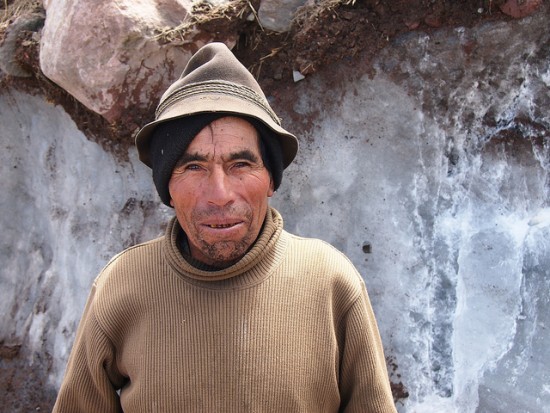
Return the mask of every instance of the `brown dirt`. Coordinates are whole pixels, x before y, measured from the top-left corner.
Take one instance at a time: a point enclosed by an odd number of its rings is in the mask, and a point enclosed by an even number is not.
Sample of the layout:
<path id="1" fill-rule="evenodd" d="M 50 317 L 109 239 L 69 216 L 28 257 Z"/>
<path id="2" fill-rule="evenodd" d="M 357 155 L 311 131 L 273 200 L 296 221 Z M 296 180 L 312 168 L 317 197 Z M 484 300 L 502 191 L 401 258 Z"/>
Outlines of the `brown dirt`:
<path id="1" fill-rule="evenodd" d="M 399 35 L 411 31 L 429 32 L 442 27 L 470 27 L 487 20 L 506 20 L 511 18 L 500 11 L 496 1 L 399 0 L 369 0 L 357 1 L 352 4 L 344 4 L 329 0 L 326 7 L 301 10 L 290 33 L 282 34 L 263 32 L 255 23 L 244 24 L 239 43 L 234 51 L 257 78 L 267 93 L 279 88 L 284 84 L 293 84 L 292 71 L 297 70 L 306 76 L 328 67 L 337 62 L 343 62 L 352 66 L 359 61 L 368 67 L 381 49 Z"/>
<path id="2" fill-rule="evenodd" d="M 251 10 L 238 6 L 214 17 L 198 19 L 195 23 L 214 35 L 231 31 L 239 33 L 239 41 L 234 50 L 237 57 L 251 70 L 268 95 L 292 93 L 294 85 L 292 73 L 295 69 L 307 76 L 319 71 L 330 77 L 330 66 L 337 62 L 352 66 L 358 63 L 373 70 L 372 63 L 378 52 L 397 36 L 410 31 L 428 32 L 444 27 L 470 27 L 489 20 L 507 20 L 512 18 L 502 12 L 499 7 L 505 1 L 469 0 L 457 1 L 443 0 L 359 0 L 345 4 L 338 0 L 328 0 L 320 7 L 301 10 L 291 31 L 282 34 L 265 31 L 256 23 L 245 20 Z M 47 79 L 40 70 L 38 44 L 30 31 L 20 37 L 17 61 L 34 74 L 29 78 L 12 78 L 0 72 L 0 90 L 9 87 L 44 96 L 50 101 L 63 107 L 88 138 L 101 144 L 108 150 L 125 157 L 127 147 L 133 144 L 134 125 L 143 123 L 153 118 L 153 111 L 129 110 L 127 118 L 113 124 L 87 109 L 62 89 Z M 21 395 L 11 401 L 17 405 L 1 400 L 12 411 L 32 411 L 51 408 L 54 395 L 44 382 L 49 362 L 43 361 L 43 369 L 38 370 L 27 367 L 23 348 L 2 346 L 0 353 L 1 381 L 8 393 Z M 396 400 L 408 397 L 407 389 L 402 385 L 396 364 L 390 362 L 393 393 Z M 7 15 L 5 8 L 24 0 L 9 0 L 0 3 L 0 16 Z M 0 26 L 0 44 L 3 39 L 6 25 Z M 254 0 L 250 3 L 257 11 L 260 0 Z M 208 15 L 210 8 L 205 6 L 202 17 Z M 38 8 L 39 2 L 31 2 Z"/>
<path id="3" fill-rule="evenodd" d="M 42 354 L 36 353 L 32 356 L 33 362 L 31 366 L 26 363 L 31 355 L 25 354 L 22 345 L 7 345 L 0 341 L 0 412 L 12 413 L 35 412 L 39 411 L 46 412 L 51 410 L 55 401 L 56 392 L 48 382 L 48 373 L 51 368 L 52 360 L 50 355 L 46 353 Z"/>

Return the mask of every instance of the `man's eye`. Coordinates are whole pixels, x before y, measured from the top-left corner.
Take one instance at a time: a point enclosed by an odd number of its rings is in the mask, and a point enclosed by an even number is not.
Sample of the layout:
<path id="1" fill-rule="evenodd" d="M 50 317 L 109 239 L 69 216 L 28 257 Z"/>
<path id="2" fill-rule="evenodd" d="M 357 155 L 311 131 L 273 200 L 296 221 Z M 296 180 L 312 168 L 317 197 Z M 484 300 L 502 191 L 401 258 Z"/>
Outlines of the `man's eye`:
<path id="1" fill-rule="evenodd" d="M 233 166 L 236 168 L 242 168 L 249 167 L 251 166 L 250 162 L 244 161 L 238 161 L 240 162 L 235 162 L 235 164 Z"/>
<path id="2" fill-rule="evenodd" d="M 176 173 L 181 174 L 189 171 L 191 172 L 200 170 L 200 166 L 196 164 L 180 164 L 182 165 L 177 165 L 174 169 L 174 173 Z"/>
<path id="3" fill-rule="evenodd" d="M 200 166 L 196 164 L 189 164 L 185 166 L 184 170 L 188 170 L 193 171 L 200 170 Z"/>

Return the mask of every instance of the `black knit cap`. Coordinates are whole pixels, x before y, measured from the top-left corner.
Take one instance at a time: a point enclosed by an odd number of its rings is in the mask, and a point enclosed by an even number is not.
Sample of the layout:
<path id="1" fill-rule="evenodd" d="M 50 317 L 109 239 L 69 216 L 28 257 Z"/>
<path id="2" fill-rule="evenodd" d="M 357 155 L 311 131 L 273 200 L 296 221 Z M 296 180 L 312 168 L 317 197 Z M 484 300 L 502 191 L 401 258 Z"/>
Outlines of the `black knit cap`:
<path id="1" fill-rule="evenodd" d="M 150 154 L 152 163 L 153 181 L 161 199 L 165 205 L 170 206 L 170 196 L 168 186 L 174 167 L 182 156 L 193 139 L 207 125 L 222 117 L 236 115 L 217 112 L 215 113 L 206 113 L 175 119 L 160 124 L 152 131 L 150 146 Z M 284 166 L 282 151 L 277 139 L 270 136 L 272 134 L 268 128 L 260 122 L 252 118 L 238 116 L 254 126 L 260 137 L 260 149 L 263 163 L 269 172 L 274 184 L 274 189 L 277 190 L 282 180 Z"/>

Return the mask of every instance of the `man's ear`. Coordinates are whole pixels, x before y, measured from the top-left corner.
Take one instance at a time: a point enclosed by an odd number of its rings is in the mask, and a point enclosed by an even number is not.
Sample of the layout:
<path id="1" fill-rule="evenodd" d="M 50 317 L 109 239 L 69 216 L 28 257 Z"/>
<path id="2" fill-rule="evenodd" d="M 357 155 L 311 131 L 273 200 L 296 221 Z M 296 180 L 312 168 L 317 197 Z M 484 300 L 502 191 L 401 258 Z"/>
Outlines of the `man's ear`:
<path id="1" fill-rule="evenodd" d="M 169 202 L 171 207 L 174 207 L 174 203 L 172 198 L 171 197 Z"/>
<path id="2" fill-rule="evenodd" d="M 267 195 L 268 197 L 269 198 L 273 196 L 275 192 L 274 188 L 274 184 L 273 180 L 270 175 L 270 181 L 268 193 Z"/>

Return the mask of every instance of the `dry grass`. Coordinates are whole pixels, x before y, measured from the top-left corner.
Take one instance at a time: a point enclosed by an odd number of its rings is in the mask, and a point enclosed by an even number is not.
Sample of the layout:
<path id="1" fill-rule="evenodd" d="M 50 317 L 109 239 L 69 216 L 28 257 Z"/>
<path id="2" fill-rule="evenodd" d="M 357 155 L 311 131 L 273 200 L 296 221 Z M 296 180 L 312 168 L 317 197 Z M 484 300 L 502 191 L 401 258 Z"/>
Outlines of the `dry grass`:
<path id="1" fill-rule="evenodd" d="M 158 30 L 156 38 L 164 42 L 175 43 L 184 42 L 187 33 L 197 26 L 203 26 L 215 20 L 225 19 L 230 20 L 235 18 L 238 20 L 246 18 L 244 13 L 253 13 L 256 17 L 256 12 L 249 0 L 236 0 L 216 6 L 212 5 L 206 1 L 194 4 L 188 19 L 176 27 L 168 27 Z"/>

